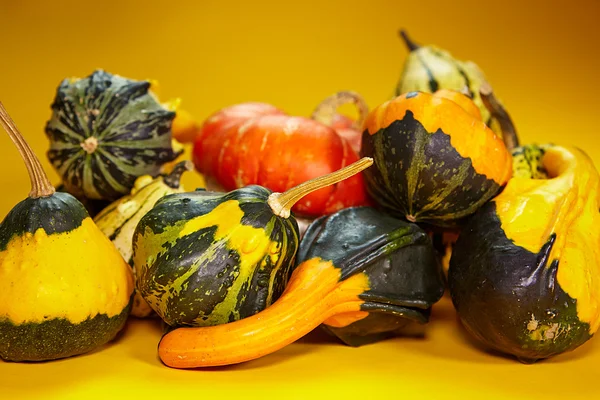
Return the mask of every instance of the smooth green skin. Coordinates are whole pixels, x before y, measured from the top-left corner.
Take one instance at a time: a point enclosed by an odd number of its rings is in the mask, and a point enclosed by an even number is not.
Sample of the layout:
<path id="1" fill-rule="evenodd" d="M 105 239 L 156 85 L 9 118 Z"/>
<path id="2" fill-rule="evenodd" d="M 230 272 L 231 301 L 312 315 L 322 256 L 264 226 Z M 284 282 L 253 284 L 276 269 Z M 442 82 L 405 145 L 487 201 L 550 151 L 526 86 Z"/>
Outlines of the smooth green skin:
<path id="1" fill-rule="evenodd" d="M 134 263 L 137 273 L 137 288 L 148 303 L 166 323 L 172 326 L 211 326 L 239 320 L 263 310 L 279 298 L 287 283 L 298 247 L 299 237 L 298 225 L 293 216 L 287 219 L 275 216 L 266 201 L 271 191 L 262 187 L 253 185 L 224 194 L 220 193 L 201 191 L 174 194 L 163 197 L 139 222 L 134 235 Z M 274 242 L 281 244 L 278 258 L 274 258 L 269 254 L 264 254 L 259 265 L 254 265 L 247 279 L 243 281 L 232 305 L 229 294 L 240 278 L 240 262 L 244 255 L 228 247 L 226 239 L 215 240 L 216 225 L 206 227 L 180 238 L 179 234 L 186 222 L 196 217 L 211 213 L 217 206 L 231 200 L 236 201 L 244 213 L 240 224 L 260 229 Z"/>
<path id="2" fill-rule="evenodd" d="M 172 150 L 171 123 L 176 114 L 162 106 L 149 90 L 151 84 L 146 81 L 134 81 L 96 69 L 89 77 L 76 80 L 65 79 L 58 88 L 52 107 L 53 113 L 44 130 L 51 144 L 47 154 L 50 161 L 63 180 L 66 190 L 77 196 L 91 199 L 112 200 L 129 193 L 137 177 L 144 175 L 157 175 L 162 165 L 176 158 L 178 154 Z M 96 138 L 98 147 L 89 155 L 81 145 L 89 138 Z"/>
<path id="3" fill-rule="evenodd" d="M 342 328 L 336 328 L 323 325 L 326 330 L 335 335 L 348 345 L 358 346 L 414 331 L 414 326 L 428 323 L 431 306 L 443 296 L 444 286 L 441 269 L 430 239 L 419 226 L 392 217 L 369 207 L 348 208 L 316 220 L 309 226 L 301 242 L 297 260 L 298 265 L 307 260 L 314 258 L 328 261 L 341 270 L 341 281 L 357 273 L 367 274 L 370 288 L 358 296 L 364 301 L 360 310 L 370 312 L 367 317 Z"/>
<path id="4" fill-rule="evenodd" d="M 449 287 L 452 300 L 463 325 L 482 344 L 503 353 L 512 355 L 524 362 L 531 362 L 575 349 L 590 339 L 589 324 L 579 321 L 577 314 L 577 301 L 564 292 L 558 282 L 556 276 L 560 261 L 547 258 L 557 237 L 551 236 L 537 255 L 509 241 L 502 229 L 493 200 L 480 209 L 463 229 L 453 249 L 448 278 Z"/>

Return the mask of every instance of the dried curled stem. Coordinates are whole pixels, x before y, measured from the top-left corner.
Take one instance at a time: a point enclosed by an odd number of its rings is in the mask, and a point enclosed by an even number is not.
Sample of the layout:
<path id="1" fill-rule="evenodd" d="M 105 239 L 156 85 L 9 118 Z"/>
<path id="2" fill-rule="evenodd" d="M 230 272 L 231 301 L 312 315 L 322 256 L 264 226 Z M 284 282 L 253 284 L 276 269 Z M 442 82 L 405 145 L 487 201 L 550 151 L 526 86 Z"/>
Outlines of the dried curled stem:
<path id="1" fill-rule="evenodd" d="M 355 105 L 358 111 L 358 117 L 353 125 L 356 130 L 361 130 L 364 121 L 368 114 L 368 107 L 365 101 L 361 95 L 352 91 L 341 91 L 330 96 L 325 99 L 316 107 L 311 116 L 311 118 L 326 125 L 331 126 L 336 112 L 339 107 L 345 104 L 351 104 Z"/>

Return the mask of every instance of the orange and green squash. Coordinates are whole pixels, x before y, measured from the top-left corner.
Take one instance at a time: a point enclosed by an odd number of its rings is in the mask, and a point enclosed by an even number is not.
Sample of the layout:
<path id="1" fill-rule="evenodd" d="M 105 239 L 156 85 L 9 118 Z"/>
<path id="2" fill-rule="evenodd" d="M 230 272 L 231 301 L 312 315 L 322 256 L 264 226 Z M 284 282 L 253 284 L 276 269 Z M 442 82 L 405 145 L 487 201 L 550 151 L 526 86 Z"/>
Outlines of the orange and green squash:
<path id="1" fill-rule="evenodd" d="M 457 92 L 442 90 L 432 94 L 421 92 L 409 92 L 386 102 L 372 110 L 365 121 L 362 139 L 361 156 L 373 157 L 375 165 L 364 172 L 368 192 L 380 208 L 392 215 L 409 221 L 441 226 L 452 226 L 472 214 L 495 195 L 512 175 L 512 158 L 503 141 L 484 124 L 478 109 L 468 97 Z"/>

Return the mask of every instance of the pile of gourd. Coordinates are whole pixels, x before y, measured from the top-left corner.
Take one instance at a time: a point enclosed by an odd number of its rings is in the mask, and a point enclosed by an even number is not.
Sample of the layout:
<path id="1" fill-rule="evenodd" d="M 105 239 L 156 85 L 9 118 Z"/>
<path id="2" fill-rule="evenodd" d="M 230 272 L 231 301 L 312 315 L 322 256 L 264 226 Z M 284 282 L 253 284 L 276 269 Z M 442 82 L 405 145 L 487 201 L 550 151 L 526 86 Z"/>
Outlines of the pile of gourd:
<path id="1" fill-rule="evenodd" d="M 469 333 L 488 347 L 530 362 L 577 348 L 595 333 L 600 323 L 600 178 L 591 160 L 580 149 L 552 144 L 520 146 L 511 119 L 476 64 L 456 60 L 447 52 L 432 46 L 418 46 L 402 34 L 410 50 L 397 90 L 397 96 L 370 111 L 356 92 L 341 92 L 323 101 L 309 118 L 289 115 L 266 103 L 246 103 L 224 108 L 199 125 L 174 102 L 160 103 L 149 82 L 131 80 L 99 70 L 84 79 L 66 79 L 58 87 L 46 131 L 51 147 L 46 155 L 63 180 L 56 190 L 1 103 L 0 121 L 24 158 L 33 186 L 28 198 L 17 204 L 0 224 L 0 358 L 15 361 L 49 360 L 78 355 L 98 348 L 118 335 L 130 314 L 139 317 L 159 316 L 167 327 L 157 352 L 168 367 L 187 368 L 234 364 L 270 354 L 320 326 L 351 347 L 411 333 L 427 324 L 432 307 L 448 289 L 459 318 Z M 185 191 L 179 182 L 183 173 L 194 168 L 217 186 L 214 190 Z M 358 109 L 357 121 L 337 113 L 339 105 L 353 103 Z M 182 156 L 185 145 L 192 148 L 193 162 Z"/>

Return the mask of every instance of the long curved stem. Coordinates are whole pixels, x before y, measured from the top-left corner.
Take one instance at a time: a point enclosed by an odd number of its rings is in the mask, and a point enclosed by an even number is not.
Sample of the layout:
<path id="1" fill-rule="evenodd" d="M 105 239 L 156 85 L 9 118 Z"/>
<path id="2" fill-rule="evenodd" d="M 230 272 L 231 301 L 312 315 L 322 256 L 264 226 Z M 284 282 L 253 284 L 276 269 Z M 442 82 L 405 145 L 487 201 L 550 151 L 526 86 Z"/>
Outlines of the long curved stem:
<path id="1" fill-rule="evenodd" d="M 360 307 L 363 302 L 358 296 L 368 289 L 368 279 L 360 273 L 340 282 L 340 270 L 329 261 L 310 259 L 298 266 L 292 275 L 283 295 L 274 303 L 259 313 L 241 320 L 216 326 L 193 328 L 178 328 L 166 334 L 161 340 L 158 351 L 160 359 L 167 365 L 176 368 L 190 368 L 229 365 L 251 360 L 274 352 L 302 337 L 322 323 L 335 315 L 343 315 L 351 318 L 345 318 L 344 323 L 348 324 L 365 317 L 368 313 L 360 311 Z"/>
<path id="2" fill-rule="evenodd" d="M 362 130 L 362 125 L 368 114 L 368 107 L 363 97 L 358 93 L 351 91 L 341 91 L 326 98 L 317 106 L 311 115 L 311 118 L 326 125 L 331 126 L 336 112 L 339 107 L 345 104 L 351 104 L 355 105 L 358 111 L 358 117 L 354 123 L 354 128 L 358 130 Z"/>
<path id="3" fill-rule="evenodd" d="M 290 216 L 291 210 L 295 203 L 307 194 L 327 186 L 334 184 L 350 177 L 360 172 L 373 164 L 373 159 L 369 157 L 365 157 L 337 171 L 331 173 L 308 181 L 301 184 L 282 193 L 272 193 L 268 199 L 268 203 L 275 214 L 286 219 Z"/>
<path id="4" fill-rule="evenodd" d="M 501 129 L 504 142 L 509 151 L 519 146 L 519 141 L 517 131 L 509 114 L 496 98 L 490 85 L 485 81 L 480 87 L 480 96 L 485 106 L 493 117 L 498 120 Z"/>
<path id="5" fill-rule="evenodd" d="M 34 198 L 49 196 L 55 192 L 55 189 L 49 180 L 47 175 L 43 169 L 39 160 L 31 148 L 23 138 L 16 125 L 1 102 L 0 103 L 0 123 L 6 131 L 13 142 L 16 146 L 24 161 L 28 171 L 32 187 L 29 197 Z"/>

